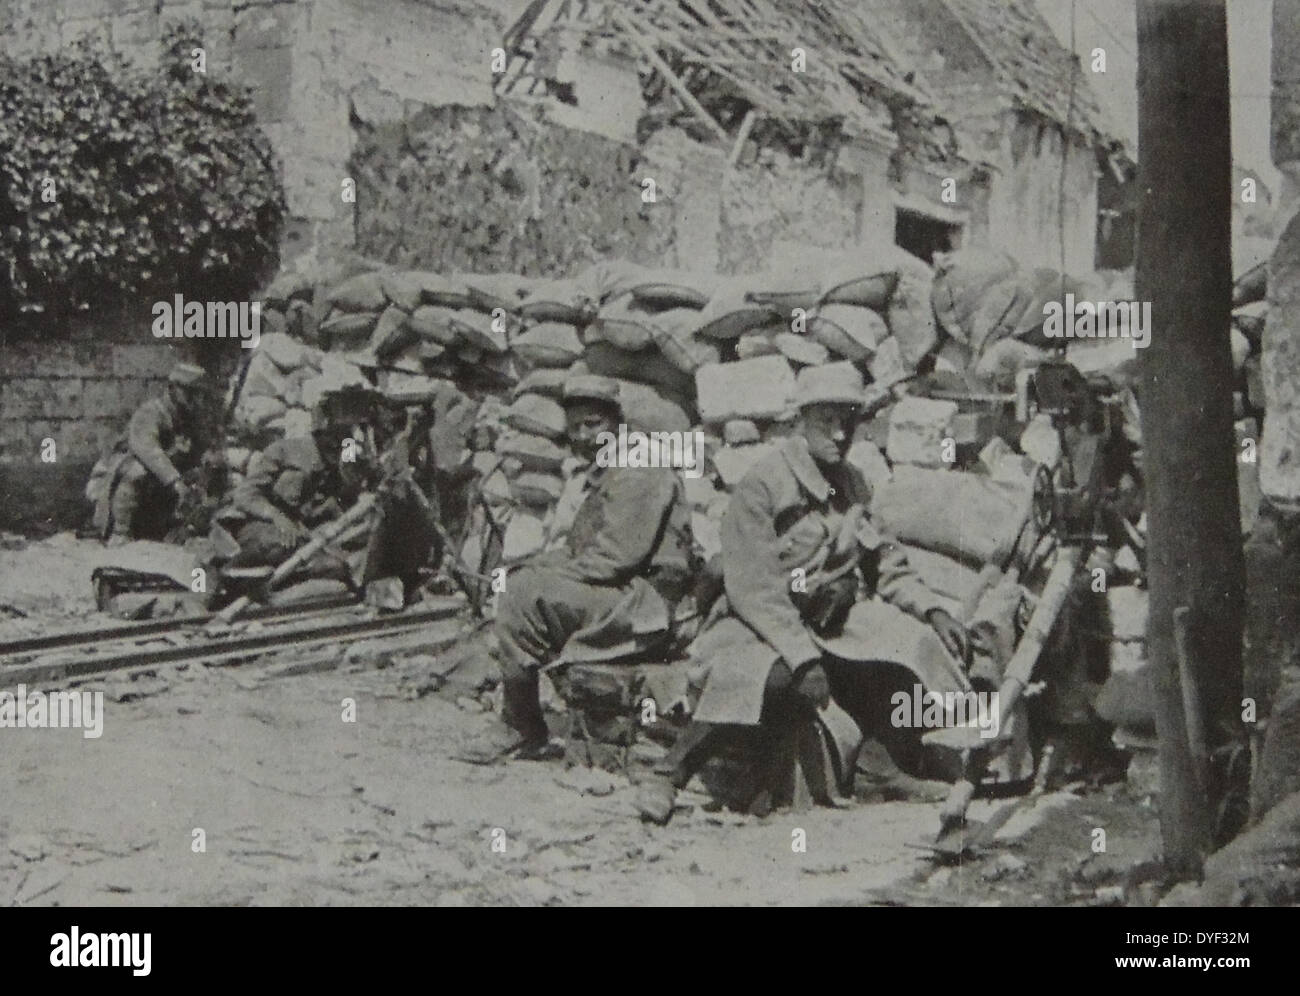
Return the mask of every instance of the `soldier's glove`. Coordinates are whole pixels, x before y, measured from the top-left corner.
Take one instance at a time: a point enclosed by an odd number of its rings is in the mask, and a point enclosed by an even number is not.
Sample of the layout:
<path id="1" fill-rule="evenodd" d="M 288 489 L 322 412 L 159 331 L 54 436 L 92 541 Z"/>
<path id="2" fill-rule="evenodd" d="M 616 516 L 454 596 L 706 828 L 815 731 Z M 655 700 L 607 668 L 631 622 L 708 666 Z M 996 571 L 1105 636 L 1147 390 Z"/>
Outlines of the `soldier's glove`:
<path id="1" fill-rule="evenodd" d="M 964 663 L 968 662 L 969 646 L 969 637 L 964 627 L 946 611 L 942 609 L 932 609 L 927 615 L 927 619 L 949 653 Z"/>
<path id="2" fill-rule="evenodd" d="M 183 479 L 178 477 L 170 486 L 170 490 L 175 497 L 178 503 L 184 504 L 188 500 L 190 493 L 190 488 Z"/>
<path id="3" fill-rule="evenodd" d="M 830 687 L 827 673 L 820 662 L 814 661 L 798 669 L 795 673 L 793 691 L 798 698 L 819 709 L 825 709 L 830 703 Z"/>

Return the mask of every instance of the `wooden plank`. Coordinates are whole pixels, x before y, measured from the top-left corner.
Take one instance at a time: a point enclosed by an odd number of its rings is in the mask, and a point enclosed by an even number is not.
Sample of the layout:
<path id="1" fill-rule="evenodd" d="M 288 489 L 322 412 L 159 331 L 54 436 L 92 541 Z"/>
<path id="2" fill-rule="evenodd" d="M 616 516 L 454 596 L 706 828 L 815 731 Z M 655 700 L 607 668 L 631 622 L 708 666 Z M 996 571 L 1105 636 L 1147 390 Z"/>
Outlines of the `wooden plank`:
<path id="1" fill-rule="evenodd" d="M 615 22 L 641 50 L 660 74 L 688 108 L 705 123 L 724 141 L 728 141 L 730 136 L 689 91 L 636 26 L 626 17 L 620 13 L 612 13 Z"/>
<path id="2" fill-rule="evenodd" d="M 741 124 L 727 163 L 729 167 L 734 167 L 751 132 L 757 118 L 755 109 L 751 107 L 747 112 Z"/>

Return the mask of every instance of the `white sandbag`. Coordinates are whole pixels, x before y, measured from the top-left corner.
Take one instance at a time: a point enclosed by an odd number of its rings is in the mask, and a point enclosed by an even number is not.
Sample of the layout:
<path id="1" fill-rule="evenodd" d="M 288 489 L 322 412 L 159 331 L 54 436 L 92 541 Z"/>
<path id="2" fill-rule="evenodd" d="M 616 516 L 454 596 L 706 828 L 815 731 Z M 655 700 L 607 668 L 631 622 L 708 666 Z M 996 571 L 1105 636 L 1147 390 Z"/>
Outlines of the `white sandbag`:
<path id="1" fill-rule="evenodd" d="M 1032 483 L 1018 485 L 992 480 L 982 475 L 899 465 L 894 467 L 892 480 L 879 486 L 872 499 L 872 516 L 878 527 L 905 543 L 913 544 L 974 564 L 994 563 L 1001 567 L 1010 556 L 1031 508 Z"/>
<path id="2" fill-rule="evenodd" d="M 583 347 L 576 328 L 570 324 L 555 322 L 543 322 L 527 330 L 513 340 L 510 347 L 513 354 L 531 368 L 545 367 L 552 368 L 566 368 L 583 354 Z"/>
<path id="3" fill-rule="evenodd" d="M 870 359 L 880 344 L 889 334 L 885 321 L 876 311 L 863 307 L 831 303 L 821 306 L 808 322 L 808 336 L 837 355 L 854 362 L 862 362 Z"/>

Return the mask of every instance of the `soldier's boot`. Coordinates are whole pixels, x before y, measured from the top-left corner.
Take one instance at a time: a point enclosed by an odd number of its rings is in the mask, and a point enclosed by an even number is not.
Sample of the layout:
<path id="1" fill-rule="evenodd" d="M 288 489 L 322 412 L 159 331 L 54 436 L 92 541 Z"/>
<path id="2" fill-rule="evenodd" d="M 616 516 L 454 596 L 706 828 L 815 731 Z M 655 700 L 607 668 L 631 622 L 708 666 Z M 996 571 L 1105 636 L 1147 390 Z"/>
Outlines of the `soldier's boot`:
<path id="1" fill-rule="evenodd" d="M 487 765 L 510 759 L 527 760 L 547 760 L 564 756 L 563 744 L 552 742 L 540 705 L 538 672 L 536 668 L 526 668 L 513 664 L 503 664 L 504 722 L 496 722 L 463 741 L 454 754 L 453 758 L 469 763 Z"/>

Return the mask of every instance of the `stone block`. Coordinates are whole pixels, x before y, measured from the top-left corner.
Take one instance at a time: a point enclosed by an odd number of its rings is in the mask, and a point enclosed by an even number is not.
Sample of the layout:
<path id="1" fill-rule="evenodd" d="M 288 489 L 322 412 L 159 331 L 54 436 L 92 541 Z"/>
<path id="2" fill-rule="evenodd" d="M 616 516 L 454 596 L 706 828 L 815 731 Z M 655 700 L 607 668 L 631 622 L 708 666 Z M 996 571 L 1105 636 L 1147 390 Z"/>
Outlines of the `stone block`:
<path id="1" fill-rule="evenodd" d="M 782 356 L 764 356 L 726 364 L 707 364 L 696 370 L 695 379 L 699 409 L 702 421 L 722 423 L 732 419 L 767 419 L 779 416 L 787 409 L 794 386 L 794 375 L 789 363 Z"/>
<path id="2" fill-rule="evenodd" d="M 81 415 L 83 410 L 81 398 L 83 381 L 77 378 L 53 378 L 32 377 L 28 378 L 13 378 L 7 381 L 0 396 L 0 418 L 74 418 Z"/>
<path id="3" fill-rule="evenodd" d="M 736 446 L 759 442 L 761 438 L 758 428 L 752 421 L 744 419 L 735 419 L 726 423 L 723 429 L 723 440 L 729 446 Z"/>
<path id="4" fill-rule="evenodd" d="M 155 340 L 134 344 L 121 344 L 112 346 L 111 372 L 113 376 L 121 378 L 165 379 L 175 364 L 188 359 L 184 352 L 171 346 L 167 340 Z"/>
<path id="5" fill-rule="evenodd" d="M 957 402 L 914 397 L 905 397 L 895 404 L 890 414 L 888 442 L 886 448 L 891 464 L 906 463 L 924 467 L 941 468 L 950 466 L 943 458 L 943 442 L 950 434 L 950 426 L 958 411 Z"/>
<path id="6" fill-rule="evenodd" d="M 81 398 L 82 411 L 87 416 L 110 417 L 121 417 L 124 421 L 152 392 L 154 382 L 135 379 L 125 380 L 117 378 L 98 378 L 84 380 Z"/>

